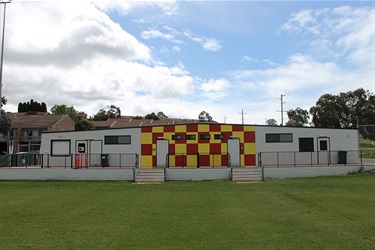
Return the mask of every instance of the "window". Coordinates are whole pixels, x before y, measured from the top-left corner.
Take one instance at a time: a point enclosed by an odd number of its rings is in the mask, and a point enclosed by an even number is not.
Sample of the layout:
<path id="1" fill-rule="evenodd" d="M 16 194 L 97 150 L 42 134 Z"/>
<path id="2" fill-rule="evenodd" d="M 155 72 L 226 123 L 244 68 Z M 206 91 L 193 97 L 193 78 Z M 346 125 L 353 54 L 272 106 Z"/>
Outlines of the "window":
<path id="1" fill-rule="evenodd" d="M 131 144 L 131 136 L 129 135 L 123 135 L 119 136 L 105 136 L 105 144 L 109 145 L 122 144 Z"/>
<path id="2" fill-rule="evenodd" d="M 210 140 L 210 134 L 202 134 L 200 137 L 201 140 Z"/>
<path id="3" fill-rule="evenodd" d="M 196 140 L 196 135 L 190 134 L 192 135 L 186 135 L 186 140 Z"/>
<path id="4" fill-rule="evenodd" d="M 313 138 L 299 138 L 299 151 L 302 152 L 314 152 L 314 142 Z"/>
<path id="5" fill-rule="evenodd" d="M 328 149 L 328 144 L 326 140 L 321 141 L 319 142 L 320 146 L 320 150 L 323 151 L 327 151 Z"/>
<path id="6" fill-rule="evenodd" d="M 293 142 L 293 137 L 292 133 L 284 133 L 280 134 L 266 134 L 266 143 L 272 143 L 289 142 Z"/>
<path id="7" fill-rule="evenodd" d="M 225 139 L 225 135 L 223 134 L 215 134 L 214 137 L 214 139 L 218 140 L 222 140 Z"/>
<path id="8" fill-rule="evenodd" d="M 182 140 L 182 135 L 172 135 L 172 140 Z"/>
<path id="9" fill-rule="evenodd" d="M 51 156 L 63 156 L 70 155 L 71 153 L 70 149 L 71 147 L 70 143 L 71 144 L 70 140 L 51 140 Z"/>

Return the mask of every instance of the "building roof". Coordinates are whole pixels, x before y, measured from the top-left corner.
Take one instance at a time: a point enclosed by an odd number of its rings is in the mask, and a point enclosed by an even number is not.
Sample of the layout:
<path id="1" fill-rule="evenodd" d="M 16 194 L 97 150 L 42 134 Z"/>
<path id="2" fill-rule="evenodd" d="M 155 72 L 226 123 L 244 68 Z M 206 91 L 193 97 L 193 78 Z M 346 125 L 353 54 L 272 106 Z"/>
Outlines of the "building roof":
<path id="1" fill-rule="evenodd" d="M 168 118 L 158 120 L 148 119 L 134 119 L 130 116 L 126 116 L 118 119 L 109 119 L 105 121 L 93 121 L 94 124 L 97 129 L 119 128 L 138 127 L 155 126 L 168 125 L 189 124 L 200 123 L 200 121 L 198 120 L 190 119 Z M 210 122 L 207 123 L 218 123 L 214 121 Z"/>
<path id="2" fill-rule="evenodd" d="M 17 128 L 17 129 L 21 128 L 38 129 L 38 128 L 42 129 L 51 128 L 69 115 L 65 114 L 61 115 L 57 115 L 46 113 L 39 114 L 35 115 L 29 115 L 26 113 L 7 113 L 7 114 L 10 118 L 12 122 L 12 128 Z"/>

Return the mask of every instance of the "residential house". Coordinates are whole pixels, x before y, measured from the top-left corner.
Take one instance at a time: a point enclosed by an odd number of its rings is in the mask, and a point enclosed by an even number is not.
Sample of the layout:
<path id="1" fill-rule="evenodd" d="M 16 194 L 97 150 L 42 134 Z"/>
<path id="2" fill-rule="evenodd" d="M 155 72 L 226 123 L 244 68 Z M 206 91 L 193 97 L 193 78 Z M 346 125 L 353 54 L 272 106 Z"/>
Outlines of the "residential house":
<path id="1" fill-rule="evenodd" d="M 8 135 L 0 135 L 0 150 L 1 154 L 11 154 L 24 152 L 29 153 L 38 153 L 41 145 L 41 133 L 46 132 L 71 131 L 75 130 L 75 123 L 68 114 L 61 115 L 57 115 L 46 113 L 41 113 L 30 115 L 26 113 L 7 113 L 11 120 L 12 124 L 11 130 L 9 131 Z"/>

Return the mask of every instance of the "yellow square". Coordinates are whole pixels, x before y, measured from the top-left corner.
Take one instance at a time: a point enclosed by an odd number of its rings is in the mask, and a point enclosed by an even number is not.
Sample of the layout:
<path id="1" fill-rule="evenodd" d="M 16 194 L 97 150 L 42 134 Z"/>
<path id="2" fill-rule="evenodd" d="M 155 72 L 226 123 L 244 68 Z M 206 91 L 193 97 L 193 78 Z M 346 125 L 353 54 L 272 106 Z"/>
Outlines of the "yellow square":
<path id="1" fill-rule="evenodd" d="M 185 166 L 190 167 L 197 167 L 197 155 L 187 155 L 187 165 Z"/>
<path id="2" fill-rule="evenodd" d="M 222 143 L 221 146 L 221 152 L 224 154 L 226 154 L 228 150 L 228 148 L 227 143 Z"/>
<path id="3" fill-rule="evenodd" d="M 198 131 L 201 132 L 209 132 L 209 124 L 198 124 Z"/>
<path id="4" fill-rule="evenodd" d="M 213 161 L 211 164 L 214 166 L 222 166 L 221 159 L 221 155 L 212 155 L 211 158 Z"/>
<path id="5" fill-rule="evenodd" d="M 244 146 L 244 154 L 256 154 L 256 148 L 255 143 L 245 143 Z"/>
<path id="6" fill-rule="evenodd" d="M 186 149 L 186 144 L 175 144 L 175 154 L 186 154 L 187 150 Z"/>
<path id="7" fill-rule="evenodd" d="M 246 125 L 244 127 L 244 131 L 248 132 L 252 132 L 255 131 L 255 127 L 254 126 L 250 126 Z"/>
<path id="8" fill-rule="evenodd" d="M 142 133 L 141 138 L 141 143 L 144 144 L 152 144 L 152 133 Z"/>
<path id="9" fill-rule="evenodd" d="M 164 132 L 164 127 L 162 126 L 155 126 L 157 127 L 152 127 L 152 132 L 155 133 L 160 133 Z"/>
<path id="10" fill-rule="evenodd" d="M 240 166 L 244 166 L 244 163 L 243 165 L 244 161 L 244 156 L 245 155 L 241 154 L 240 159 L 241 159 Z"/>
<path id="11" fill-rule="evenodd" d="M 221 132 L 232 132 L 232 125 L 221 125 Z"/>
<path id="12" fill-rule="evenodd" d="M 231 134 L 235 137 L 241 138 L 240 139 L 240 143 L 243 143 L 244 141 L 244 133 L 242 132 L 234 132 Z"/>
<path id="13" fill-rule="evenodd" d="M 152 167 L 153 163 L 152 165 L 152 161 L 153 157 L 151 156 L 141 156 L 141 167 Z"/>
<path id="14" fill-rule="evenodd" d="M 175 126 L 175 130 L 176 134 L 178 132 L 186 132 L 186 125 L 177 125 L 179 126 Z"/>
<path id="15" fill-rule="evenodd" d="M 170 155 L 169 158 L 169 167 L 175 167 L 176 165 L 175 160 L 175 156 L 174 155 Z"/>
<path id="16" fill-rule="evenodd" d="M 170 141 L 168 142 L 172 144 L 176 142 L 173 140 L 172 139 L 172 135 L 174 135 L 174 133 L 172 132 L 167 132 L 165 133 L 164 134 L 164 138 L 165 138 Z"/>
<path id="17" fill-rule="evenodd" d="M 200 143 L 202 144 L 198 144 L 198 152 L 201 153 L 206 154 L 210 152 L 209 148 L 210 150 L 209 144 L 204 144 Z"/>

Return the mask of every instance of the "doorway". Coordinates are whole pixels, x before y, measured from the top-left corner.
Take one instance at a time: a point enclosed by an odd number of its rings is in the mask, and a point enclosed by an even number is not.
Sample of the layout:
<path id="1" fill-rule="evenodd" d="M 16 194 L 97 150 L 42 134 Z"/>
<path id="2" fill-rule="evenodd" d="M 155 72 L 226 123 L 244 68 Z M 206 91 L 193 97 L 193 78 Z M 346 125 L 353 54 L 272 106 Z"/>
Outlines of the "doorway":
<path id="1" fill-rule="evenodd" d="M 157 167 L 167 167 L 168 165 L 168 159 L 167 159 L 169 151 L 169 142 L 168 140 L 164 138 L 159 138 L 161 139 L 157 139 L 156 144 L 156 155 Z"/>
<path id="2" fill-rule="evenodd" d="M 234 166 L 241 166 L 240 157 L 240 139 L 236 137 L 230 137 L 228 140 L 228 164 L 233 167 Z"/>

